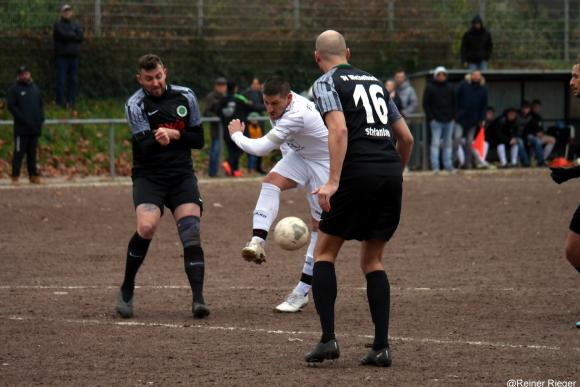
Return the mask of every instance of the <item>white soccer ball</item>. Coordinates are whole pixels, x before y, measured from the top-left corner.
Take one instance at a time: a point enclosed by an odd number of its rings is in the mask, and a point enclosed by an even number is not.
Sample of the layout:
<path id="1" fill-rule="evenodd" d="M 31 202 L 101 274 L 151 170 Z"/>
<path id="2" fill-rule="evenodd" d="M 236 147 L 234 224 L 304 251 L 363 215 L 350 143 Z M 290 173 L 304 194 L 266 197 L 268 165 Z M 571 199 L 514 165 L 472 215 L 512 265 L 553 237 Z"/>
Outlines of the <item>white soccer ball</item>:
<path id="1" fill-rule="evenodd" d="M 309 229 L 302 219 L 295 217 L 287 217 L 280 220 L 275 227 L 274 232 L 274 240 L 280 247 L 286 250 L 295 250 L 301 248 L 308 242 L 309 236 Z"/>

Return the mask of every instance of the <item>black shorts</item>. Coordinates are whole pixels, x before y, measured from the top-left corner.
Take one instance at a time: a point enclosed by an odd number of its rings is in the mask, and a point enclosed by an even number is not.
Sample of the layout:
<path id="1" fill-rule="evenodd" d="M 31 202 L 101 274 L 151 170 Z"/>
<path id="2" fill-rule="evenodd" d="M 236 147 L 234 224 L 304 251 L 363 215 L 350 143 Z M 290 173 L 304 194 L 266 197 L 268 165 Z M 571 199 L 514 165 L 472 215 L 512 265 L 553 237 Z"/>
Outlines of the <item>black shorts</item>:
<path id="1" fill-rule="evenodd" d="M 150 178 L 142 176 L 137 177 L 133 177 L 133 198 L 135 209 L 138 205 L 147 203 L 157 205 L 160 209 L 162 215 L 165 206 L 173 212 L 178 206 L 188 203 L 193 203 L 198 205 L 202 209 L 202 200 L 199 191 L 196 176 L 188 174 L 169 178 Z"/>
<path id="2" fill-rule="evenodd" d="M 402 177 L 362 176 L 340 182 L 339 189 L 330 199 L 331 210 L 322 214 L 320 225 L 320 230 L 328 234 L 340 237 L 346 240 L 381 240 L 388 241 L 394 235 L 399 223 L 401 210 L 402 192 Z"/>
<path id="3" fill-rule="evenodd" d="M 574 214 L 571 221 L 570 226 L 570 230 L 578 234 L 580 234 L 580 205 L 579 205 Z"/>

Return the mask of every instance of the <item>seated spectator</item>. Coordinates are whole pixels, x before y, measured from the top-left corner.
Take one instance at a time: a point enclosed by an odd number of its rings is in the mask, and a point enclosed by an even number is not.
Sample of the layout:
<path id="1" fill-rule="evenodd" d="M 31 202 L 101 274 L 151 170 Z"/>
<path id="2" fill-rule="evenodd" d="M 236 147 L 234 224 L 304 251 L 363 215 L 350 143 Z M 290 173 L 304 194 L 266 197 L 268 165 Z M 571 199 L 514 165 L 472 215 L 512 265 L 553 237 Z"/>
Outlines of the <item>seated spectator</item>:
<path id="1" fill-rule="evenodd" d="M 498 157 L 500 161 L 500 167 L 504 168 L 508 167 L 506 151 L 509 147 L 510 150 L 510 156 L 511 166 L 516 167 L 518 164 L 518 150 L 519 150 L 517 133 L 519 129 L 518 120 L 518 111 L 514 108 L 508 108 L 502 116 L 492 122 L 488 127 L 489 141 L 492 146 L 496 146 Z"/>
<path id="2" fill-rule="evenodd" d="M 528 168 L 530 165 L 530 161 L 528 152 L 527 147 L 528 143 L 525 132 L 527 127 L 530 123 L 532 118 L 530 114 L 531 110 L 531 105 L 529 101 L 525 100 L 522 101 L 518 115 L 518 127 L 516 135 L 518 147 L 518 154 L 523 166 Z M 539 153 L 543 153 L 543 149 L 542 151 Z M 538 149 L 536 149 L 537 154 Z"/>
<path id="3" fill-rule="evenodd" d="M 534 149 L 536 157 L 537 165 L 541 166 L 545 165 L 545 161 L 549 156 L 555 145 L 556 139 L 553 137 L 545 134 L 543 126 L 543 120 L 540 114 L 541 110 L 541 102 L 538 100 L 534 100 L 531 105 L 531 111 L 529 114 L 530 118 L 524 130 L 524 138 L 530 146 Z"/>

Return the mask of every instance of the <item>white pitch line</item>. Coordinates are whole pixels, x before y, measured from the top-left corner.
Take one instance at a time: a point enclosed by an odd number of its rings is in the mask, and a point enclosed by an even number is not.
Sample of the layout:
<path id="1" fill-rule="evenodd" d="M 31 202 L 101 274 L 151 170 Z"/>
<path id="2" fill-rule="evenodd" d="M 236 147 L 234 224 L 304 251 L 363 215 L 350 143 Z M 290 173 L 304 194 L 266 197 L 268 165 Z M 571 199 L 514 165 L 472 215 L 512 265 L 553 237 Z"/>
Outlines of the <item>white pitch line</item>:
<path id="1" fill-rule="evenodd" d="M 12 321 L 43 321 L 61 323 L 85 325 L 116 326 L 143 327 L 160 327 L 174 329 L 186 329 L 188 328 L 213 331 L 245 332 L 295 336 L 319 336 L 320 332 L 278 330 L 274 329 L 242 327 L 236 326 L 216 326 L 196 324 L 178 324 L 154 322 L 122 321 L 107 321 L 92 319 L 63 319 L 28 317 L 12 316 L 0 316 L 0 319 Z M 565 348 L 564 349 L 558 346 L 549 346 L 533 344 L 526 345 L 501 342 L 491 342 L 467 340 L 457 340 L 426 338 L 417 338 L 394 336 L 389 336 L 390 340 L 396 341 L 417 343 L 424 344 L 431 344 L 486 347 L 517 349 L 545 350 L 554 351 L 570 350 L 580 352 L 580 348 L 575 347 Z M 372 339 L 373 335 L 349 334 L 343 334 L 341 336 L 368 339 Z"/>
<path id="2" fill-rule="evenodd" d="M 551 294 L 574 293 L 580 292 L 580 288 L 562 289 L 559 290 L 538 288 L 483 288 L 467 287 L 463 288 L 459 287 L 441 288 L 417 287 L 396 287 L 392 286 L 390 290 L 408 292 L 460 292 L 484 291 L 499 292 L 541 292 L 545 294 Z M 0 290 L 105 290 L 118 289 L 119 285 L 0 285 Z M 228 286 L 230 287 L 206 288 L 210 290 L 255 291 L 275 291 L 288 290 L 290 287 L 266 287 L 244 286 Z M 134 287 L 137 289 L 185 289 L 189 291 L 190 287 L 186 285 L 143 285 Z M 341 289 L 360 291 L 366 291 L 366 287 L 342 287 Z"/>

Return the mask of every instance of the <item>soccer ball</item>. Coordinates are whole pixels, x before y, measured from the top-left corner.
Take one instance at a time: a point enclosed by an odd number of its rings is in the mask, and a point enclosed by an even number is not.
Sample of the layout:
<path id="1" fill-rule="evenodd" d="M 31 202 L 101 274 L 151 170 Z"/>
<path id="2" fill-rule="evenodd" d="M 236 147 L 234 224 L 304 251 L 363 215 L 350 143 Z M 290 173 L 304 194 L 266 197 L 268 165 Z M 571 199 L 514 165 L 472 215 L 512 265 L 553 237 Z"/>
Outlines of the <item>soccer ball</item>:
<path id="1" fill-rule="evenodd" d="M 296 217 L 287 217 L 280 220 L 275 227 L 274 232 L 274 240 L 282 249 L 289 250 L 295 250 L 301 248 L 307 243 L 309 236 L 309 230 L 304 221 Z"/>

